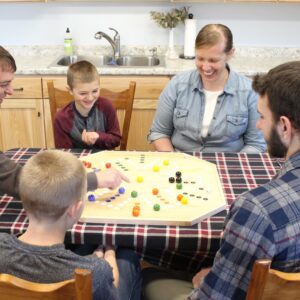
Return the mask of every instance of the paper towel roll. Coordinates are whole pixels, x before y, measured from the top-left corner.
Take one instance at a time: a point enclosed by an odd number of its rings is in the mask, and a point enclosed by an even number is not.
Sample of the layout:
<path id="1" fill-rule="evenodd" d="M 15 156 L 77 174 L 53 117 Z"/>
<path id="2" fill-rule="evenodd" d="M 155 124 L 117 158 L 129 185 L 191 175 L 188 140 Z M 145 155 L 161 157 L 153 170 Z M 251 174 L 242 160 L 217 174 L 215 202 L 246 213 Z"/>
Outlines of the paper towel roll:
<path id="1" fill-rule="evenodd" d="M 194 58 L 195 56 L 195 48 L 196 30 L 196 23 L 197 23 L 195 19 L 186 19 L 185 22 L 184 50 L 184 58 Z"/>

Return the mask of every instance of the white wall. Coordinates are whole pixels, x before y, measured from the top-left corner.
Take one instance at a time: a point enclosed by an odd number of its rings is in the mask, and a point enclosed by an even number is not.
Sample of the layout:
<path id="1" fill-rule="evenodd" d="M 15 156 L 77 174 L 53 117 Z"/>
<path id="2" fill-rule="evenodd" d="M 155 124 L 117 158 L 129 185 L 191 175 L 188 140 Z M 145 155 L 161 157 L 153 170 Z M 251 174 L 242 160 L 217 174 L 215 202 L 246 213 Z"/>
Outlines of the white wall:
<path id="1" fill-rule="evenodd" d="M 153 4 L 127 4 L 127 5 L 88 2 L 84 3 L 0 3 L 0 45 L 57 45 L 62 44 L 66 27 L 70 27 L 75 44 L 84 45 L 95 45 L 108 43 L 104 40 L 94 40 L 95 31 L 102 31 L 111 34 L 107 27 L 114 27 L 120 32 L 122 44 L 147 46 L 154 45 L 168 45 L 168 31 L 159 27 L 151 19 L 149 14 L 150 10 L 167 11 L 174 7 L 181 8 L 183 4 Z M 204 24 L 217 22 L 226 24 L 232 29 L 235 45 L 239 46 L 248 45 L 255 46 L 300 47 L 300 4 L 283 4 L 269 3 L 259 4 L 249 3 L 227 4 L 219 3 L 209 4 L 189 4 L 190 10 L 198 21 L 199 30 Z M 176 30 L 175 44 L 183 45 L 184 37 L 184 28 L 181 24 Z"/>

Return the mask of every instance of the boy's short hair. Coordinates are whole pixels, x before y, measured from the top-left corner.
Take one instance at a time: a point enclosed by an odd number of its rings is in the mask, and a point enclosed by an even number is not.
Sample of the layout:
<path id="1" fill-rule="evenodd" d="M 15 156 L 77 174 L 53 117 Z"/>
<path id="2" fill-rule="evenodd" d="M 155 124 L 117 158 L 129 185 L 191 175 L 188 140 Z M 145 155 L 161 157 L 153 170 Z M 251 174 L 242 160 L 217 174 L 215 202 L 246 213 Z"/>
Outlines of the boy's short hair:
<path id="1" fill-rule="evenodd" d="M 0 71 L 3 71 L 16 72 L 16 68 L 17 69 L 15 61 L 12 55 L 5 49 L 1 46 L 0 47 Z"/>
<path id="2" fill-rule="evenodd" d="M 25 211 L 38 219 L 47 219 L 56 220 L 60 218 L 71 204 L 77 201 L 82 200 L 86 192 L 87 184 L 86 172 L 84 166 L 73 154 L 58 150 L 47 150 L 39 153 L 30 158 L 22 169 L 20 177 L 20 195 Z"/>
<path id="3" fill-rule="evenodd" d="M 99 74 L 95 66 L 91 63 L 87 61 L 83 60 L 72 64 L 69 67 L 67 73 L 67 80 L 68 86 L 72 89 L 73 89 L 76 82 L 85 83 L 89 83 L 96 80 L 99 80 Z"/>

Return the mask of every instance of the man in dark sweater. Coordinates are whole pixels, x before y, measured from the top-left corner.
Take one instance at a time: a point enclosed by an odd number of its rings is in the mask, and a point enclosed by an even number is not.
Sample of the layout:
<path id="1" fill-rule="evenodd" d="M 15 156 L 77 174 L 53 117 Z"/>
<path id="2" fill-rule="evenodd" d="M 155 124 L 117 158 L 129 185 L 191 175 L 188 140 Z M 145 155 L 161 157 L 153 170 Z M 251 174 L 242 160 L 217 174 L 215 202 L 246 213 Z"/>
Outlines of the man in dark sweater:
<path id="1" fill-rule="evenodd" d="M 12 196 L 18 196 L 18 183 L 19 173 L 21 169 L 20 165 L 16 164 L 8 158 L 0 151 L 0 192 L 7 193 Z M 6 96 L 13 94 L 12 82 L 14 78 L 14 74 L 17 70 L 15 61 L 13 57 L 7 50 L 0 46 L 0 105 Z M 123 180 L 128 180 L 124 175 L 117 170 L 113 169 L 108 169 L 100 172 L 94 173 L 90 173 L 88 176 L 88 190 L 94 190 L 97 188 L 114 188 L 120 185 Z"/>

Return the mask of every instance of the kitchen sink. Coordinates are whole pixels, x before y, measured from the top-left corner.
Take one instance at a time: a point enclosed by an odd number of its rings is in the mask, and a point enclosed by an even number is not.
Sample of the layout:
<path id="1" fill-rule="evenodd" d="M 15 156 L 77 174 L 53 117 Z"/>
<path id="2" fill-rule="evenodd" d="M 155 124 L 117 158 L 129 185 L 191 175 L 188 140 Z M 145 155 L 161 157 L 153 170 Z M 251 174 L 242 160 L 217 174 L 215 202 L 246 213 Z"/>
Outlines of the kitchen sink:
<path id="1" fill-rule="evenodd" d="M 94 64 L 96 67 L 105 65 L 112 61 L 112 57 L 108 56 L 81 56 L 73 55 L 71 56 L 63 56 L 59 58 L 53 63 L 52 62 L 51 66 L 68 66 L 73 63 L 84 60 L 86 60 Z"/>
<path id="2" fill-rule="evenodd" d="M 148 67 L 161 66 L 165 66 L 165 62 L 163 57 L 151 56 L 124 56 L 120 57 L 115 60 L 110 56 L 105 55 L 93 56 L 73 55 L 71 56 L 62 56 L 55 60 L 49 67 L 59 67 L 64 66 L 66 67 L 73 63 L 80 61 L 85 60 L 89 61 L 97 67 L 138 67 Z"/>
<path id="3" fill-rule="evenodd" d="M 117 59 L 116 60 L 116 64 L 119 66 L 151 66 L 156 66 L 161 64 L 161 59 L 156 56 L 124 56 Z"/>

